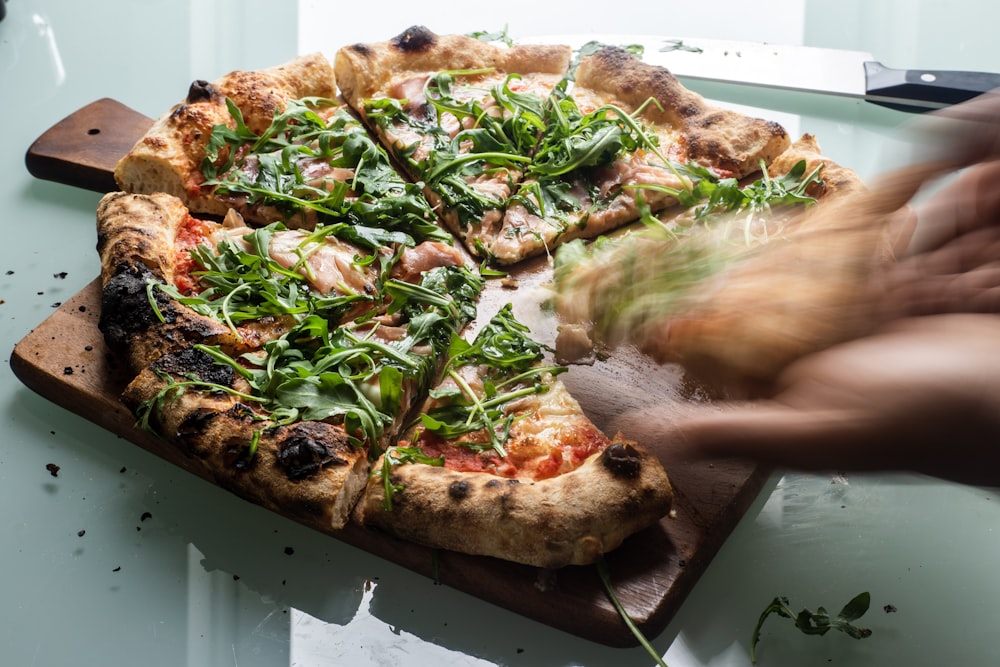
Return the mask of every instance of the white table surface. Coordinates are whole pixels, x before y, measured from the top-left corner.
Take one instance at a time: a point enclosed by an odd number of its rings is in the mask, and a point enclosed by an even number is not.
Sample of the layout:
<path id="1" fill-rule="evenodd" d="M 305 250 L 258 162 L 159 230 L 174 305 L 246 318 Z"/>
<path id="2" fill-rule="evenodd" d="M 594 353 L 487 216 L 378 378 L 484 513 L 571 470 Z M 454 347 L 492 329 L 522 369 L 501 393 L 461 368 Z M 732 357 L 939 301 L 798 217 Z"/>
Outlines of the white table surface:
<path id="1" fill-rule="evenodd" d="M 758 40 L 869 50 L 887 65 L 1000 71 L 996 34 L 1000 5 L 990 2 L 840 1 L 574 3 L 293 2 L 9 0 L 0 29 L 0 124 L 6 138 L 0 161 L 0 346 L 6 351 L 0 373 L 0 664 L 13 666 L 404 665 L 646 666 L 655 662 L 643 649 L 615 649 L 570 636 L 434 582 L 237 499 L 32 393 L 11 374 L 8 354 L 14 344 L 98 274 L 93 215 L 99 194 L 34 179 L 24 169 L 24 151 L 51 124 L 97 98 L 112 97 L 152 117 L 182 98 L 191 80 L 282 63 L 298 53 L 387 38 L 418 22 L 440 33 L 507 29 L 513 37 L 552 33 L 651 33 Z M 793 608 L 824 606 L 835 611 L 858 591 L 871 591 L 872 608 L 862 620 L 875 634 L 860 642 L 834 632 L 821 638 L 802 635 L 783 619 L 768 620 L 758 654 L 761 665 L 1000 665 L 1000 580 L 995 565 L 1000 554 L 1000 499 L 994 489 L 965 487 L 913 475 L 806 475 L 777 473 L 722 548 L 667 628 L 650 641 L 669 666 L 747 666 L 751 632 L 759 614 L 776 594 L 790 597 Z M 827 153 L 869 178 L 903 158 L 895 136 L 906 115 L 850 100 L 691 84 L 726 103 L 759 107 L 799 132 L 816 133 Z M 61 468 L 55 478 L 45 468 L 50 462 Z"/>

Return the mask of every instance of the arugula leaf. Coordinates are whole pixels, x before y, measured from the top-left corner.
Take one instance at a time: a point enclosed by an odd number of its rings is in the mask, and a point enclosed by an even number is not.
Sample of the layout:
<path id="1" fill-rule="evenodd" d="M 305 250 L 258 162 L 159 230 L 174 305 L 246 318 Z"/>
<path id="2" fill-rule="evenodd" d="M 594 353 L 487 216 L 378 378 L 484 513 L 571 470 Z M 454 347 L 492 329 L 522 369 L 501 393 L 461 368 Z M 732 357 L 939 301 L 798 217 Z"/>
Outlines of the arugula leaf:
<path id="1" fill-rule="evenodd" d="M 495 32 L 485 31 L 476 31 L 468 34 L 468 36 L 487 42 L 501 42 L 509 47 L 514 45 L 514 41 L 510 36 L 508 30 L 508 26 L 504 25 L 503 30 Z"/>
<path id="2" fill-rule="evenodd" d="M 244 196 L 249 204 L 273 206 L 290 218 L 305 209 L 322 221 L 334 221 L 400 231 L 422 240 L 431 238 L 450 243 L 450 237 L 433 222 L 432 212 L 418 185 L 406 182 L 393 168 L 387 154 L 369 135 L 364 127 L 335 101 L 323 98 L 304 98 L 289 101 L 283 111 L 275 114 L 269 127 L 259 137 L 247 127 L 238 108 L 230 99 L 226 102 L 236 128 L 221 123 L 213 128 L 202 167 L 206 179 L 202 186 L 214 188 L 217 194 Z"/>
<path id="3" fill-rule="evenodd" d="M 752 634 L 750 648 L 750 657 L 752 664 L 757 664 L 756 655 L 756 648 L 759 641 L 762 626 L 767 617 L 772 614 L 793 620 L 796 627 L 805 634 L 814 635 L 824 635 L 831 629 L 840 631 L 855 639 L 868 638 L 872 633 L 870 629 L 856 626 L 853 622 L 865 614 L 870 606 L 870 592 L 862 592 L 850 600 L 835 617 L 831 618 L 827 611 L 821 606 L 814 612 L 804 609 L 796 614 L 790 609 L 788 597 L 776 597 L 761 614 Z"/>
<path id="4" fill-rule="evenodd" d="M 419 417 L 422 428 L 450 441 L 478 450 L 492 449 L 500 456 L 506 456 L 504 446 L 516 415 L 507 411 L 505 406 L 516 399 L 548 391 L 547 378 L 566 371 L 566 367 L 542 365 L 543 347 L 530 337 L 530 330 L 513 316 L 511 304 L 506 304 L 480 331 L 471 343 L 456 334 L 452 339 L 444 372 L 458 389 L 431 390 L 431 396 L 439 400 L 438 406 Z M 478 367 L 483 389 L 482 393 L 473 389 L 459 372 L 462 367 Z M 457 441 L 462 436 L 481 431 L 486 439 L 483 443 L 480 438 Z"/>
<path id="5" fill-rule="evenodd" d="M 393 280 L 387 281 L 387 294 L 391 295 L 406 327 L 405 335 L 388 340 L 378 339 L 378 324 L 361 319 L 339 327 L 315 312 L 307 314 L 287 334 L 266 343 L 261 351 L 233 357 L 218 346 L 196 345 L 195 349 L 210 356 L 216 363 L 231 367 L 250 387 L 246 393 L 188 376 L 180 380 L 164 376 L 168 386 L 138 408 L 142 427 L 150 428 L 152 415 L 172 397 L 183 391 L 228 392 L 257 405 L 256 419 L 276 426 L 306 419 L 342 423 L 353 445 L 369 444 L 372 458 L 380 452 L 382 436 L 395 420 L 409 387 L 425 388 L 435 379 L 439 356 L 446 352 L 453 336 L 471 319 L 483 280 L 466 267 L 440 267 L 426 272 L 420 285 L 415 286 Z"/>

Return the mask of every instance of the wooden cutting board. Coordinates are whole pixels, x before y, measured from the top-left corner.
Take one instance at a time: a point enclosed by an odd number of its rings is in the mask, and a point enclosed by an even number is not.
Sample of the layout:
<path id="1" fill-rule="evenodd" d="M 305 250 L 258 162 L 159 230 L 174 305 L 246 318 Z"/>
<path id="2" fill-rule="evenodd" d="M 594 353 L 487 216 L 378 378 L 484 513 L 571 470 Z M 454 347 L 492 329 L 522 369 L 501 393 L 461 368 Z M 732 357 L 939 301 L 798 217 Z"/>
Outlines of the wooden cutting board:
<path id="1" fill-rule="evenodd" d="M 718 462 L 674 465 L 667 469 L 675 491 L 675 510 L 656 525 L 630 538 L 606 559 L 613 586 L 627 614 L 648 638 L 662 632 L 714 555 L 763 487 L 770 471 L 743 462 Z M 634 646 L 638 642 L 610 601 L 594 567 L 567 567 L 553 572 L 491 558 L 437 551 L 395 539 L 377 531 L 353 525 L 330 535 L 452 587 L 564 631 L 610 646 Z M 184 454 L 134 425 L 133 416 L 117 399 L 130 377 L 105 346 L 98 325 L 101 290 L 97 279 L 64 304 L 16 345 L 11 358 L 11 369 L 24 384 L 42 396 L 190 472 L 198 474 Z M 113 100 L 104 99 L 87 106 L 51 128 L 29 148 L 25 164 L 36 177 L 103 192 L 115 188 L 112 172 L 115 163 L 149 127 L 152 120 Z M 589 366 L 574 366 L 562 378 L 596 424 L 604 429 L 624 409 L 658 405 L 676 415 L 698 404 L 677 368 L 656 366 L 636 353 L 623 351 Z M 532 328 L 533 335 L 546 343 L 554 339 L 554 323 L 538 309 L 537 290 L 549 274 L 544 258 L 518 267 L 516 291 L 493 284 L 483 296 L 484 313 L 507 301 L 514 303 L 515 314 Z"/>

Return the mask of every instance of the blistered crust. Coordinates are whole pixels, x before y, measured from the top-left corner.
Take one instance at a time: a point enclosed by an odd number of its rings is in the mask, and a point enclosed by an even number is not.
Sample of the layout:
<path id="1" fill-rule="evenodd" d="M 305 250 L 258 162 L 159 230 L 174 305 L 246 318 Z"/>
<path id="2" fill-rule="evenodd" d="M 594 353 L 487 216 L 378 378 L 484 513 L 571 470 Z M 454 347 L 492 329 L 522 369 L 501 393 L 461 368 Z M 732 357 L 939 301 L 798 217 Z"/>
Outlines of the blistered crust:
<path id="1" fill-rule="evenodd" d="M 392 497 L 392 510 L 384 510 L 384 481 L 373 475 L 354 515 L 357 522 L 383 529 L 403 539 L 469 554 L 491 556 L 544 568 L 593 563 L 606 553 L 618 547 L 626 537 L 659 521 L 670 509 L 673 494 L 667 475 L 658 461 L 642 447 L 618 437 L 608 448 L 589 457 L 578 469 L 541 481 L 505 478 L 483 473 L 468 473 L 417 463 L 393 466 L 391 483 L 402 488 Z"/>

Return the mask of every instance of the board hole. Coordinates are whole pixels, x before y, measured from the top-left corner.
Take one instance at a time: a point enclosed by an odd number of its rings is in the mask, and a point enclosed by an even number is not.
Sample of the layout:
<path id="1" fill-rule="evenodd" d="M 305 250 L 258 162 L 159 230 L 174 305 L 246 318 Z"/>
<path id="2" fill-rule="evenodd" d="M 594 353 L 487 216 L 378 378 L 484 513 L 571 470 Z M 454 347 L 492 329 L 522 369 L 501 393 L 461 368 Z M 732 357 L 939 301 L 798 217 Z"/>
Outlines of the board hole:
<path id="1" fill-rule="evenodd" d="M 101 130 L 98 128 L 93 128 L 87 131 L 88 135 L 95 135 L 100 134 Z"/>

